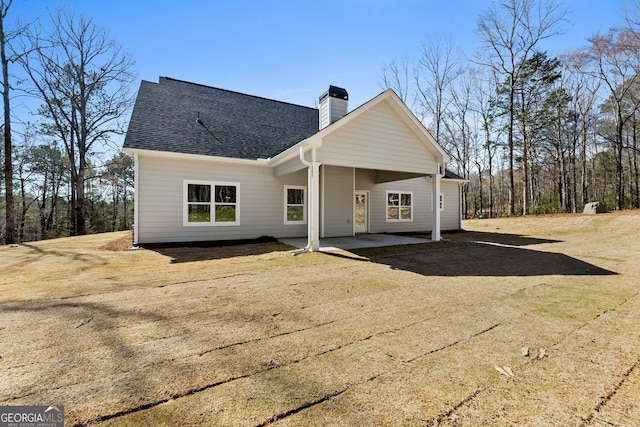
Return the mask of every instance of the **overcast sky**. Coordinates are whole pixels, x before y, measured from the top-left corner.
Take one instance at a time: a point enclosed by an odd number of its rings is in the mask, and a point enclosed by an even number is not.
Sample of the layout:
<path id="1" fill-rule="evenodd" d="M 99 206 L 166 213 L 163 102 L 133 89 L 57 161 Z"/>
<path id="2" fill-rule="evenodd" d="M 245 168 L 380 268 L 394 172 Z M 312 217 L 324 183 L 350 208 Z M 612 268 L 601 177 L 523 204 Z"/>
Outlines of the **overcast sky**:
<path id="1" fill-rule="evenodd" d="M 475 31 L 478 15 L 492 3 L 488 0 L 177 0 L 66 0 L 58 1 L 14 0 L 9 18 L 21 17 L 26 20 L 45 15 L 47 8 L 65 7 L 91 16 L 97 24 L 108 29 L 111 35 L 133 54 L 139 79 L 157 82 L 159 75 L 314 107 L 318 96 L 331 84 L 348 89 L 351 110 L 381 92 L 380 81 L 382 64 L 403 56 L 411 60 L 418 58 L 421 43 L 437 35 L 449 36 L 470 55 L 477 46 Z M 585 46 L 587 37 L 622 23 L 624 0 L 565 0 L 569 21 L 564 26 L 564 35 L 553 38 L 546 48 L 553 54 Z"/>

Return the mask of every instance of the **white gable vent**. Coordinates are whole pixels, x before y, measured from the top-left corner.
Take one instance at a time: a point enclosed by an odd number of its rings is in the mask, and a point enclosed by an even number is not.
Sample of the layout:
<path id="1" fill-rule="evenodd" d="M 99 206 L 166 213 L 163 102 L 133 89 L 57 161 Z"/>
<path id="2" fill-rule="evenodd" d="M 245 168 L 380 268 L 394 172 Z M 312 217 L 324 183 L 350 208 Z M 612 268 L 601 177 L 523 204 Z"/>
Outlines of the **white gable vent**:
<path id="1" fill-rule="evenodd" d="M 323 129 L 347 114 L 348 106 L 348 94 L 345 89 L 330 85 L 327 91 L 319 97 L 319 129 Z"/>

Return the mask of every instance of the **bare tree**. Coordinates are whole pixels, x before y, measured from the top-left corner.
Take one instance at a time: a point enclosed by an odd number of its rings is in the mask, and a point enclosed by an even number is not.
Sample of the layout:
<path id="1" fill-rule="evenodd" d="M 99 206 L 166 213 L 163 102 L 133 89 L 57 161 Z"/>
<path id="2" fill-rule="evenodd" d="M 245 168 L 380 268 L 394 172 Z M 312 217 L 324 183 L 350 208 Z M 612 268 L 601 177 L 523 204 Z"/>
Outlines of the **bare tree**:
<path id="1" fill-rule="evenodd" d="M 476 110 L 477 118 L 479 122 L 479 126 L 482 130 L 483 141 L 482 145 L 486 153 L 489 183 L 489 217 L 494 217 L 494 168 L 496 152 L 500 144 L 499 127 L 497 123 L 496 105 L 498 82 L 496 73 L 492 71 L 484 76 L 481 70 L 477 70 L 474 74 L 474 83 L 473 92 L 474 100 L 473 104 Z M 481 175 L 481 165 L 476 159 L 476 164 Z M 476 157 L 481 156 L 481 150 L 476 149 Z M 481 135 L 478 135 L 478 141 Z"/>
<path id="2" fill-rule="evenodd" d="M 10 96 L 9 67 L 10 60 L 7 55 L 7 45 L 10 38 L 5 29 L 5 22 L 12 0 L 6 1 L 0 0 L 0 60 L 2 67 L 2 91 L 4 106 L 3 137 L 4 137 L 4 169 L 5 191 L 5 229 L 5 243 L 10 244 L 15 243 L 17 238 L 17 226 L 16 209 L 14 200 L 13 179 L 13 163 L 12 154 L 13 150 L 12 143 Z"/>
<path id="3" fill-rule="evenodd" d="M 32 26 L 25 36 L 26 44 L 24 51 L 32 52 L 19 60 L 32 83 L 31 93 L 45 102 L 40 112 L 47 120 L 44 127 L 50 134 L 55 135 L 62 141 L 69 161 L 72 184 L 71 209 L 72 235 L 86 234 L 85 176 L 88 166 L 88 160 L 95 147 L 108 142 L 110 136 L 124 133 L 123 119 L 133 100 L 130 90 L 134 77 L 132 71 L 133 61 L 129 53 L 109 37 L 107 31 L 95 25 L 92 19 L 69 12 L 59 10 L 49 13 L 49 28 L 45 29 L 42 25 Z"/>
<path id="4" fill-rule="evenodd" d="M 475 83 L 473 69 L 468 69 L 459 75 L 455 87 L 451 87 L 451 101 L 446 113 L 442 118 L 441 144 L 451 155 L 457 167 L 457 174 L 468 180 L 470 176 L 473 150 L 479 136 L 475 124 L 476 119 L 473 92 Z M 468 187 L 464 186 L 462 193 L 462 204 L 464 212 L 468 212 Z"/>
<path id="5" fill-rule="evenodd" d="M 441 36 L 431 38 L 422 44 L 421 56 L 414 71 L 414 77 L 416 84 L 418 105 L 422 111 L 421 115 L 423 119 L 428 116 L 432 117 L 435 127 L 434 131 L 436 140 L 440 142 L 442 121 L 446 109 L 451 100 L 447 98 L 447 94 L 456 78 L 460 73 L 459 64 L 459 58 L 456 53 L 455 45 L 452 38 Z"/>
<path id="6" fill-rule="evenodd" d="M 585 55 L 578 51 L 564 57 L 562 61 L 566 78 L 563 84 L 571 95 L 571 102 L 576 121 L 575 138 L 580 150 L 580 160 L 574 167 L 574 174 L 579 165 L 580 171 L 581 202 L 582 206 L 589 201 L 587 168 L 588 162 L 588 148 L 591 144 L 594 126 L 597 120 L 596 111 L 596 106 L 599 99 L 600 79 L 592 77 L 586 70 L 587 65 Z M 577 185 L 577 180 L 574 175 L 574 181 Z M 578 157 L 574 154 L 574 161 Z"/>
<path id="7" fill-rule="evenodd" d="M 383 90 L 389 89 L 393 89 L 406 105 L 408 105 L 409 96 L 409 64 L 406 58 L 403 58 L 399 60 L 395 59 L 388 63 L 383 65 L 381 69 L 381 81 L 380 85 Z"/>
<path id="8" fill-rule="evenodd" d="M 594 74 L 600 79 L 608 94 L 608 98 L 603 108 L 608 109 L 614 118 L 614 127 L 613 144 L 616 166 L 616 209 L 622 209 L 624 204 L 623 158 L 624 138 L 624 129 L 627 122 L 633 118 L 640 107 L 640 101 L 634 94 L 635 87 L 640 83 L 640 57 L 636 48 L 637 39 L 634 33 L 629 30 L 620 30 L 612 29 L 606 34 L 593 36 L 590 40 L 591 45 L 587 53 L 594 65 Z"/>
<path id="9" fill-rule="evenodd" d="M 508 114 L 507 140 L 509 155 L 509 214 L 513 214 L 515 210 L 514 154 L 515 98 L 516 94 L 515 83 L 520 77 L 524 65 L 540 42 L 553 36 L 559 34 L 558 25 L 563 20 L 567 13 L 560 8 L 560 3 L 556 0 L 502 0 L 491 5 L 488 10 L 479 16 L 477 29 L 483 48 L 484 58 L 480 60 L 481 63 L 494 69 L 505 77 L 508 93 L 507 116 Z"/>

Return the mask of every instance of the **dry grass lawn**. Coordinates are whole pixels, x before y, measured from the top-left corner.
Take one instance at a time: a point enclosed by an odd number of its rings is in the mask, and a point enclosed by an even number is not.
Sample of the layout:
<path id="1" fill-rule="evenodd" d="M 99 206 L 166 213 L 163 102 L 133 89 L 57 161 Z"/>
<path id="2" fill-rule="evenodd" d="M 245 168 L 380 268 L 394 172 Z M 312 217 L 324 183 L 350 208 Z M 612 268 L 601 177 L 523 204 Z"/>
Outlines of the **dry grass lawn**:
<path id="1" fill-rule="evenodd" d="M 473 426 L 481 425 L 576 426 L 640 425 L 640 211 L 589 216 L 573 215 L 465 221 L 465 233 L 444 234 L 446 241 L 420 245 L 289 256 L 290 247 L 277 243 L 232 246 L 125 250 L 131 237 L 125 232 L 0 247 L 0 405 L 64 404 L 67 425 L 136 426 L 142 425 L 305 426 L 440 425 Z"/>

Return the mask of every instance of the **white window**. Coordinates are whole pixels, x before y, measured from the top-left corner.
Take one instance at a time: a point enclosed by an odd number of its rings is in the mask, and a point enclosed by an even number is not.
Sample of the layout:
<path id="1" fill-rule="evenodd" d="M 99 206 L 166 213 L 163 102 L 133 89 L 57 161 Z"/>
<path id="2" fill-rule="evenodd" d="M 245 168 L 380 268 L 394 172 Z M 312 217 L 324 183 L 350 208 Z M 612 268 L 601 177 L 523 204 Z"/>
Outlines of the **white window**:
<path id="1" fill-rule="evenodd" d="M 404 221 L 412 221 L 413 217 L 413 193 L 411 192 L 387 191 L 387 211 L 386 218 L 387 222 Z"/>
<path id="2" fill-rule="evenodd" d="M 198 181 L 184 180 L 184 201 L 183 226 L 204 225 L 240 225 L 239 210 L 240 187 L 239 183 L 217 182 Z"/>
<path id="3" fill-rule="evenodd" d="M 306 187 L 302 186 L 284 186 L 284 224 L 304 224 L 307 222 L 306 203 Z"/>

